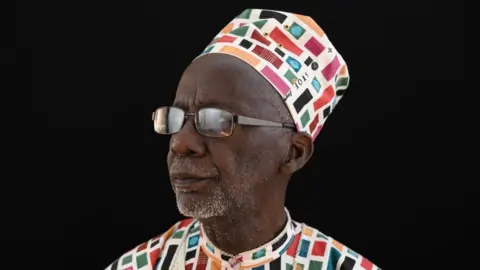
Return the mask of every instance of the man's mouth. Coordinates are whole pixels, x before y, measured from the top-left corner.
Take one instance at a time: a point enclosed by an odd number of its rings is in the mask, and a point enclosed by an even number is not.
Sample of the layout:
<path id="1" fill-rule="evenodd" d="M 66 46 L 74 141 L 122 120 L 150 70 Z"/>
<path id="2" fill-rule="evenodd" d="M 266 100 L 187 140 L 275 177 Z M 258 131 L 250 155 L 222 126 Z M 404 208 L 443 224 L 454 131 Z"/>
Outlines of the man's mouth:
<path id="1" fill-rule="evenodd" d="M 194 178 L 180 179 L 176 178 L 178 179 L 174 179 L 175 185 L 183 186 L 187 186 L 192 184 L 195 183 L 207 180 L 212 178 Z"/>
<path id="2" fill-rule="evenodd" d="M 190 191 L 194 191 L 199 189 L 206 185 L 210 181 L 216 179 L 214 178 L 174 178 L 173 180 L 173 184 L 177 190 L 186 192 Z"/>

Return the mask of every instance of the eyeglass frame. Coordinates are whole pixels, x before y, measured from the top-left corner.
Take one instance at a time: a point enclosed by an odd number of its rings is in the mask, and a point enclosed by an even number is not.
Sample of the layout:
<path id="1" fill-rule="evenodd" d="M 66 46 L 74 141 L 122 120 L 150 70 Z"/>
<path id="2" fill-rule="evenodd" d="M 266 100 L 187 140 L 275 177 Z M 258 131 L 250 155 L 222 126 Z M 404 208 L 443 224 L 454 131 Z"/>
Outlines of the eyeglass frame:
<path id="1" fill-rule="evenodd" d="M 158 110 L 166 107 L 171 108 L 175 108 L 180 110 L 184 112 L 184 116 L 182 121 L 181 128 L 177 132 L 168 134 L 163 134 L 156 132 L 157 134 L 164 135 L 172 135 L 177 133 L 181 131 L 185 124 L 189 116 L 193 116 L 194 120 L 195 128 L 198 134 L 208 137 L 219 138 L 227 137 L 232 136 L 235 129 L 236 125 L 255 126 L 260 127 L 274 127 L 291 129 L 295 131 L 297 130 L 296 124 L 285 123 L 267 120 L 255 118 L 250 117 L 236 114 L 226 109 L 215 107 L 207 107 L 201 108 L 196 112 L 188 112 L 181 108 L 177 106 L 163 106 L 157 108 L 152 114 L 152 121 L 155 122 L 155 115 Z M 222 111 L 227 112 L 232 115 L 232 125 L 228 135 L 224 136 L 211 136 L 203 134 L 198 130 L 197 123 L 197 118 L 196 116 L 200 110 L 204 109 L 214 109 Z"/>

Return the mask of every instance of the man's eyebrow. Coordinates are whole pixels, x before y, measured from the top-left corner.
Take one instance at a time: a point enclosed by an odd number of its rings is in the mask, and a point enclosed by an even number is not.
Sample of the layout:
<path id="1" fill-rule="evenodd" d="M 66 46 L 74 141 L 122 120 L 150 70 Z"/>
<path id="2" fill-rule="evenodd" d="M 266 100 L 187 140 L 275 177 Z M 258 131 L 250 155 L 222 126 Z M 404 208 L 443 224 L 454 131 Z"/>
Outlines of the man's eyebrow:
<path id="1" fill-rule="evenodd" d="M 195 102 L 194 106 L 198 108 L 198 109 L 207 107 L 211 107 L 224 109 L 231 110 L 235 108 L 231 104 L 224 101 L 218 100 L 214 100 L 216 101 L 199 101 Z M 190 105 L 182 101 L 174 101 L 172 105 L 172 106 L 177 107 L 184 109 L 190 109 Z"/>

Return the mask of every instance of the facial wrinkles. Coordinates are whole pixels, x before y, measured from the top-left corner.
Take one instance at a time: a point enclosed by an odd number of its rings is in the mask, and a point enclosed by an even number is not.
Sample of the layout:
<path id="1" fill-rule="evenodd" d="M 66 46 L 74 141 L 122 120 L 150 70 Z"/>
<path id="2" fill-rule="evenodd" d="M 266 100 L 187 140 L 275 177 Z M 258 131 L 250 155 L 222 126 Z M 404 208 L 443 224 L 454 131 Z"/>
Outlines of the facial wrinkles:
<path id="1" fill-rule="evenodd" d="M 216 201 L 220 204 L 221 202 L 224 212 L 224 216 L 236 217 L 240 216 L 244 216 L 240 211 L 247 213 L 256 206 L 256 202 L 253 197 L 253 187 L 251 179 L 255 179 L 257 172 L 255 169 L 255 165 L 258 160 L 254 159 L 242 159 L 243 163 L 235 155 L 230 155 L 226 161 L 228 165 L 231 164 L 224 173 L 232 178 L 222 184 L 225 196 L 225 201 Z M 249 236 L 240 233 L 246 225 L 242 220 L 234 221 L 236 228 L 229 231 L 225 231 L 219 230 L 215 227 L 211 228 L 215 231 L 214 233 L 216 241 L 224 241 L 232 238 L 244 240 L 248 241 L 253 239 L 247 239 Z M 239 167 L 235 169 L 235 164 Z M 234 214 L 230 213 L 232 212 L 237 212 Z M 240 166 L 237 164 L 243 164 Z M 249 224 L 250 227 L 253 224 Z"/>
<path id="2" fill-rule="evenodd" d="M 224 162 L 231 165 L 223 173 L 219 184 L 211 187 L 208 191 L 209 196 L 201 200 L 196 200 L 184 201 L 182 195 L 182 191 L 174 189 L 177 199 L 177 206 L 180 212 L 184 215 L 204 219 L 219 216 L 228 216 L 229 211 L 235 211 L 239 209 L 252 209 L 255 202 L 252 197 L 253 193 L 252 191 L 253 187 L 250 180 L 256 178 L 256 174 L 255 165 L 258 159 L 250 159 L 243 163 L 239 171 L 234 169 L 234 164 L 241 164 L 233 155 L 229 155 Z M 178 166 L 189 169 L 192 173 L 197 171 L 200 174 L 207 172 L 195 166 L 187 159 L 184 161 L 174 161 L 171 167 Z M 209 169 L 207 171 L 217 173 L 217 170 Z M 233 179 L 226 179 L 227 177 Z"/>
<path id="3" fill-rule="evenodd" d="M 237 164 L 237 170 L 232 169 L 229 173 L 229 175 L 236 176 L 237 185 L 228 185 L 231 189 L 229 192 L 234 198 L 237 207 L 247 210 L 255 209 L 259 203 L 258 198 L 255 198 L 254 190 L 261 184 L 262 184 L 268 175 L 270 170 L 274 170 L 273 166 L 274 162 L 274 151 L 269 149 L 265 142 L 260 140 L 260 138 L 252 134 L 249 134 L 246 139 L 250 142 L 250 147 L 247 149 L 238 149 L 238 155 L 232 156 L 228 163 L 233 164 Z M 259 164 L 266 164 L 269 171 L 264 171 L 265 165 L 259 168 Z"/>
<path id="4" fill-rule="evenodd" d="M 181 190 L 173 187 L 177 201 L 177 207 L 180 213 L 186 216 L 198 218 L 205 218 L 215 216 L 225 212 L 225 208 L 226 206 L 224 202 L 227 201 L 224 194 L 218 185 L 216 185 L 208 192 L 212 195 L 205 200 L 184 200 L 184 192 Z M 195 175 L 199 175 L 207 177 L 210 176 L 216 176 L 220 174 L 215 167 L 200 167 L 194 164 L 190 158 L 181 158 L 175 157 L 172 162 L 171 166 L 169 168 L 170 172 L 181 171 L 190 173 Z"/>
<path id="5" fill-rule="evenodd" d="M 183 215 L 199 218 L 205 218 L 227 215 L 229 211 L 247 211 L 256 207 L 258 202 L 254 196 L 255 186 L 260 185 L 264 188 L 263 184 L 267 183 L 269 173 L 259 171 L 259 164 L 267 163 L 270 167 L 274 166 L 275 158 L 274 143 L 265 143 L 265 137 L 275 136 L 276 132 L 269 128 L 266 136 L 267 130 L 250 132 L 242 140 L 248 142 L 248 150 L 243 146 L 230 150 L 229 154 L 220 157 L 224 160 L 216 162 L 226 165 L 221 166 L 221 179 L 219 183 L 210 187 L 209 196 L 198 200 L 183 200 L 181 191 L 175 190 L 179 210 Z M 265 118 L 265 112 L 269 115 L 278 110 L 270 98 L 280 98 L 275 96 L 276 92 L 259 94 L 258 91 L 276 91 L 265 87 L 266 83 L 262 77 L 252 76 L 250 70 L 233 68 L 225 63 L 232 64 L 231 60 L 223 60 L 214 63 L 215 68 L 221 67 L 223 75 L 227 77 L 237 78 L 241 75 L 247 76 L 251 79 L 245 80 L 233 79 L 228 81 L 233 84 L 226 88 L 233 91 L 224 98 L 238 102 L 236 107 L 240 109 L 239 113 L 252 117 Z M 201 100 L 210 100 L 210 90 L 221 86 L 217 85 L 208 85 L 212 80 L 204 78 L 194 80 L 195 89 L 188 90 L 188 104 L 195 104 Z M 196 166 L 188 159 L 174 159 L 171 168 L 180 167 L 199 174 L 213 172 L 211 168 L 200 168 Z M 258 98 L 256 99 L 245 99 L 245 90 Z M 271 108 L 262 113 L 257 109 L 265 108 L 266 103 Z M 240 89 L 242 94 L 241 102 L 235 95 Z M 275 121 L 278 114 L 273 114 L 271 120 L 269 116 L 265 119 Z M 238 126 L 239 129 L 251 127 Z M 218 143 L 212 141 L 212 145 Z M 265 129 L 260 127 L 256 129 Z"/>
<path id="6" fill-rule="evenodd" d="M 218 216 L 226 216 L 231 211 L 236 211 L 241 210 L 246 212 L 250 209 L 255 209 L 258 202 L 254 197 L 254 184 L 263 184 L 263 183 L 254 183 L 251 179 L 262 179 L 263 182 L 266 176 L 261 176 L 258 167 L 259 162 L 264 162 L 273 163 L 272 154 L 274 153 L 269 151 L 255 152 L 249 152 L 253 150 L 242 153 L 242 157 L 232 154 L 226 157 L 225 164 L 230 164 L 221 173 L 221 182 L 217 185 L 213 185 L 208 191 L 209 196 L 201 200 L 184 200 L 184 193 L 180 190 L 173 188 L 177 199 L 177 205 L 179 212 L 186 216 L 198 218 L 208 218 Z M 191 159 L 174 158 L 169 171 L 187 171 L 193 174 L 206 176 L 219 175 L 219 171 L 214 167 L 200 167 L 194 164 Z"/>
<path id="7" fill-rule="evenodd" d="M 273 151 L 268 150 L 259 152 L 248 149 L 239 156 L 230 155 L 227 161 L 231 165 L 226 173 L 234 178 L 235 183 L 227 182 L 224 186 L 225 193 L 228 197 L 226 202 L 228 206 L 224 210 L 236 212 L 231 214 L 227 211 L 227 216 L 238 217 L 244 217 L 249 216 L 254 210 L 259 209 L 261 201 L 256 198 L 255 191 L 256 188 L 266 188 L 263 186 L 268 180 L 268 176 L 261 173 L 258 167 L 259 162 L 264 162 L 273 163 Z M 243 220 L 234 220 L 235 228 L 229 231 L 220 231 L 213 227 L 215 238 L 216 241 L 227 241 L 230 239 L 241 239 L 245 241 L 252 241 L 251 235 L 246 235 L 241 232 L 247 231 L 261 227 L 259 223 L 262 221 L 253 219 L 246 222 Z M 257 179 L 261 181 L 255 182 L 251 179 Z M 237 164 L 236 170 L 234 164 Z"/>

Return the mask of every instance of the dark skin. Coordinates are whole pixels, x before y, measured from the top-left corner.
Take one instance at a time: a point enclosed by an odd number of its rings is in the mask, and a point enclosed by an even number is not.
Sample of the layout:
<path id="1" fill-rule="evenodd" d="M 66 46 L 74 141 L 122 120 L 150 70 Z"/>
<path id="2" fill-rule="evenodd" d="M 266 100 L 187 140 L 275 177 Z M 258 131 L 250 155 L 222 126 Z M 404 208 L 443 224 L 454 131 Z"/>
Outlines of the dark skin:
<path id="1" fill-rule="evenodd" d="M 187 209 L 198 209 L 205 205 L 213 205 L 222 210 L 214 211 L 207 217 L 195 217 L 200 219 L 207 237 L 221 250 L 234 255 L 261 246 L 274 238 L 285 227 L 286 217 L 284 209 L 286 189 L 291 175 L 305 165 L 313 153 L 313 144 L 309 135 L 283 128 L 236 126 L 232 136 L 224 138 L 213 138 L 202 136 L 196 131 L 193 118 L 189 118 L 180 132 L 171 137 L 168 165 L 171 172 L 190 172 L 215 173 L 215 180 L 210 181 L 205 187 L 194 193 L 177 193 L 177 198 Z M 213 54 L 201 57 L 192 63 L 183 74 L 177 90 L 174 105 L 182 108 L 189 112 L 195 112 L 204 106 L 223 108 L 237 114 L 262 119 L 287 123 L 293 123 L 290 115 L 281 98 L 272 87 L 259 73 L 246 63 L 232 56 L 221 54 Z M 214 191 L 224 195 L 214 197 Z"/>

